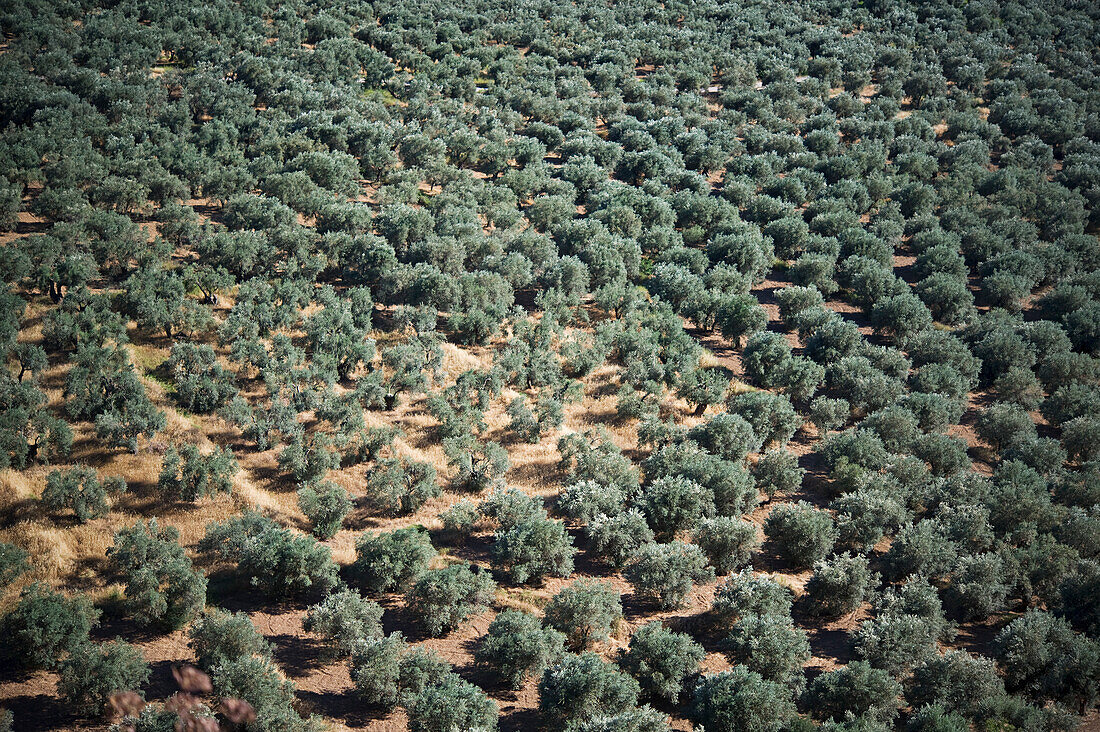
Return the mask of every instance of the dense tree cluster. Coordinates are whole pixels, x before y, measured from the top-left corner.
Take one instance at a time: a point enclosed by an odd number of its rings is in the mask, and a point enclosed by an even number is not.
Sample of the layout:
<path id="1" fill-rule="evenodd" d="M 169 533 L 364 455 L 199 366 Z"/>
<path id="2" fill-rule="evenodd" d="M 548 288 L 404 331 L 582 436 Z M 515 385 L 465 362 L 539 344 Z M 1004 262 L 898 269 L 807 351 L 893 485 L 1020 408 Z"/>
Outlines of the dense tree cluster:
<path id="1" fill-rule="evenodd" d="M 115 692 L 139 692 L 151 674 L 139 646 L 95 635 L 103 611 L 158 634 L 184 628 L 208 681 L 209 717 L 253 731 L 318 729 L 249 614 L 220 608 L 305 597 L 302 631 L 315 635 L 325 663 L 347 663 L 357 700 L 380 714 L 401 707 L 413 732 L 496 729 L 501 690 L 530 688 L 544 729 L 661 732 L 675 719 L 711 731 L 1071 729 L 1099 702 L 1100 642 L 1100 101 L 1096 10 L 1090 3 L 753 1 L 534 2 L 403 0 L 20 2 L 0 8 L 0 468 L 4 473 L 0 582 L 11 669 L 46 669 L 74 714 L 102 715 Z M 500 678 L 499 689 L 423 648 L 422 640 L 476 627 L 469 660 Z M 844 664 L 807 678 L 815 630 L 837 620 Z M 160 699 L 117 729 L 183 729 L 185 713 Z M 67 552 L 85 552 L 95 535 L 114 539 L 78 565 L 98 601 L 65 592 Z M 956 646 L 956 630 L 978 622 L 998 631 L 981 653 Z M 383 606 L 413 620 L 408 638 L 383 619 Z"/>

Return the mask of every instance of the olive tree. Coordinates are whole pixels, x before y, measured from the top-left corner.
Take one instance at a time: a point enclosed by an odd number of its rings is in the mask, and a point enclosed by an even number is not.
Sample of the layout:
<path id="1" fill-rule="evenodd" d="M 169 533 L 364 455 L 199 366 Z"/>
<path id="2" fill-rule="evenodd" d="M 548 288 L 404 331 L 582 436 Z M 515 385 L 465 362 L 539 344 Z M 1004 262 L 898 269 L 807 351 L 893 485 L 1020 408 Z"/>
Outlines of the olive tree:
<path id="1" fill-rule="evenodd" d="M 193 568 L 192 563 L 179 543 L 179 531 L 170 525 L 162 528 L 154 517 L 149 522 L 139 521 L 132 527 L 120 530 L 115 534 L 113 546 L 107 550 L 107 555 L 113 569 L 125 577 L 125 603 L 128 611 L 140 625 L 157 625 L 169 629 L 176 629 L 190 621 L 205 606 L 207 582 L 203 574 Z"/>
<path id="2" fill-rule="evenodd" d="M 760 543 L 754 524 L 734 517 L 717 517 L 710 519 L 706 519 L 699 523 L 694 535 L 695 542 L 704 552 L 717 573 L 725 574 L 742 569 L 750 563 L 752 555 L 759 547 Z"/>
<path id="3" fill-rule="evenodd" d="M 543 670 L 560 659 L 564 651 L 565 635 L 552 627 L 544 627 L 534 615 L 517 610 L 507 609 L 498 614 L 490 624 L 487 633 L 480 641 L 475 652 L 475 660 L 480 664 L 488 666 L 513 689 L 521 688 L 526 678 L 541 674 Z"/>
<path id="4" fill-rule="evenodd" d="M 653 543 L 644 546 L 637 551 L 626 569 L 626 575 L 638 596 L 655 602 L 664 609 L 680 606 L 691 591 L 695 583 L 713 580 L 713 570 L 708 566 L 704 554 L 697 546 L 678 541 L 665 544 Z"/>
<path id="5" fill-rule="evenodd" d="M 807 703 L 815 718 L 840 722 L 853 717 L 870 720 L 882 725 L 891 725 L 898 714 L 901 703 L 902 686 L 885 671 L 873 668 L 864 661 L 853 661 L 845 666 L 818 676 L 809 687 L 806 694 Z"/>
<path id="6" fill-rule="evenodd" d="M 620 653 L 618 662 L 620 667 L 639 682 L 642 693 L 657 699 L 675 702 L 684 688 L 685 681 L 696 672 L 705 655 L 704 649 L 688 635 L 668 630 L 659 622 L 652 622 L 636 630 L 631 637 L 629 647 Z"/>
<path id="7" fill-rule="evenodd" d="M 18 604 L 0 622 L 0 626 L 8 639 L 8 651 L 17 667 L 28 669 L 56 669 L 60 661 L 88 641 L 90 631 L 98 622 L 100 612 L 84 597 L 67 597 L 51 590 L 41 583 L 35 583 L 22 590 Z"/>
<path id="8" fill-rule="evenodd" d="M 549 575 L 567 577 L 573 572 L 573 553 L 572 538 L 566 533 L 563 522 L 548 518 L 544 511 L 521 520 L 514 525 L 497 531 L 490 551 L 495 565 L 500 567 L 512 582 L 519 584 L 540 580 Z"/>
<path id="9" fill-rule="evenodd" d="M 433 636 L 439 636 L 457 627 L 470 616 L 486 610 L 495 595 L 496 585 L 488 573 L 467 563 L 460 563 L 442 569 L 426 570 L 420 575 L 406 593 L 406 605 L 416 613 L 427 632 Z"/>
<path id="10" fill-rule="evenodd" d="M 832 517 L 826 512 L 815 508 L 803 500 L 793 504 L 785 504 L 778 506 L 770 512 L 764 524 L 764 531 L 769 541 L 773 542 L 779 552 L 788 562 L 797 567 L 808 567 L 823 558 L 831 551 L 836 538 L 836 529 Z"/>
<path id="11" fill-rule="evenodd" d="M 196 619 L 188 631 L 189 645 L 194 653 L 200 667 L 209 671 L 225 663 L 248 657 L 270 657 L 273 648 L 258 631 L 248 616 L 242 612 L 231 613 L 220 609 L 211 609 Z"/>
<path id="12" fill-rule="evenodd" d="M 622 607 L 619 595 L 609 583 L 593 580 L 579 580 L 567 586 L 553 596 L 543 612 L 546 625 L 565 634 L 567 643 L 573 650 L 585 650 L 595 643 L 607 640 L 610 635 L 615 632 L 622 617 Z"/>
<path id="13" fill-rule="evenodd" d="M 374 594 L 405 590 L 425 571 L 436 553 L 427 532 L 417 527 L 409 527 L 375 535 L 363 534 L 356 543 L 356 558 L 348 570 L 351 580 L 365 591 Z"/>
<path id="14" fill-rule="evenodd" d="M 77 647 L 59 668 L 58 695 L 73 708 L 91 714 L 98 714 L 110 709 L 110 695 L 121 690 L 137 690 L 147 681 L 151 672 L 140 649 L 119 639 L 112 642 L 97 644 L 86 642 Z"/>
<path id="15" fill-rule="evenodd" d="M 303 630 L 322 636 L 330 647 L 330 652 L 334 655 L 347 655 L 363 640 L 382 637 L 381 619 L 384 611 L 378 604 L 361 596 L 357 591 L 348 589 L 332 593 L 321 602 L 310 607 L 303 621 Z"/>
<path id="16" fill-rule="evenodd" d="M 800 689 L 803 683 L 802 667 L 810 659 L 810 648 L 806 632 L 794 626 L 790 619 L 777 614 L 744 614 L 733 626 L 725 642 L 730 655 L 739 663 L 760 674 L 764 679 L 783 683 L 795 689 Z"/>
<path id="17" fill-rule="evenodd" d="M 329 481 L 323 481 L 315 486 L 303 486 L 297 493 L 299 507 L 310 521 L 313 535 L 322 540 L 329 539 L 339 531 L 346 517 L 352 509 L 352 500 L 345 488 Z"/>
<path id="18" fill-rule="evenodd" d="M 731 669 L 703 677 L 694 688 L 690 717 L 711 732 L 780 732 L 797 717 L 797 713 L 790 689 L 781 683 L 766 680 L 759 674 L 743 666 L 735 666 Z"/>
<path id="19" fill-rule="evenodd" d="M 593 653 L 578 655 L 567 654 L 560 662 L 547 668 L 543 673 L 538 685 L 539 697 L 539 712 L 548 727 L 563 729 L 571 723 L 582 723 L 600 715 L 613 714 L 628 711 L 636 706 L 639 693 L 639 685 L 634 679 Z"/>
<path id="20" fill-rule="evenodd" d="M 877 585 L 877 576 L 870 571 L 868 559 L 862 555 L 853 555 L 846 552 L 814 563 L 814 572 L 806 585 L 806 595 L 808 603 L 815 613 L 831 617 L 836 617 L 856 610 L 862 603 L 867 593 Z"/>
<path id="21" fill-rule="evenodd" d="M 54 470 L 47 477 L 46 486 L 42 494 L 42 502 L 46 507 L 55 512 L 68 508 L 73 511 L 78 522 L 85 523 L 91 519 L 105 516 L 109 509 L 108 496 L 125 492 L 127 483 L 118 477 L 109 477 L 101 482 L 94 469 L 84 466 L 78 466 L 67 470 Z"/>

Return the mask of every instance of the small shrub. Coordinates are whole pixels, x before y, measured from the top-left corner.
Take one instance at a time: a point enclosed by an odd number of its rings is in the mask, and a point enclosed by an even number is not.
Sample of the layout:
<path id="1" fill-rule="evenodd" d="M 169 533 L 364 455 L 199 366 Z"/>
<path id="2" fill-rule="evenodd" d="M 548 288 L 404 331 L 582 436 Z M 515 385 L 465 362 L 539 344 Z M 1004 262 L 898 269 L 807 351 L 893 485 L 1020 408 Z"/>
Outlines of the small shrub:
<path id="1" fill-rule="evenodd" d="M 695 583 L 713 580 L 713 572 L 707 565 L 706 558 L 697 546 L 677 541 L 666 544 L 651 543 L 639 549 L 625 571 L 637 595 L 657 602 L 664 609 L 681 606 Z"/>
<path id="2" fill-rule="evenodd" d="M 628 649 L 620 653 L 619 664 L 622 669 L 633 676 L 639 683 L 643 693 L 670 702 L 675 702 L 683 689 L 685 680 L 696 672 L 705 655 L 704 649 L 686 634 L 669 631 L 658 622 L 652 622 L 640 628 L 632 635 Z"/>
<path id="3" fill-rule="evenodd" d="M 522 611 L 507 609 L 496 616 L 476 649 L 474 660 L 489 667 L 513 689 L 520 689 L 528 676 L 540 675 L 545 668 L 561 658 L 566 635 L 553 628 L 544 627 L 536 617 Z"/>
<path id="4" fill-rule="evenodd" d="M 4 590 L 23 574 L 31 568 L 28 559 L 29 555 L 27 551 L 13 544 L 0 542 L 0 591 Z"/>
<path id="5" fill-rule="evenodd" d="M 907 732 L 970 732 L 971 726 L 967 720 L 958 714 L 947 712 L 940 704 L 931 704 L 920 707 L 910 717 L 906 728 Z"/>
<path id="6" fill-rule="evenodd" d="M 182 716 L 176 712 L 160 706 L 150 704 L 145 706 L 136 714 L 126 714 L 121 720 L 110 727 L 108 732 L 175 732 Z M 203 705 L 197 703 L 185 713 L 192 718 L 208 716 L 212 718 L 213 714 Z M 5 729 L 0 722 L 0 732 L 11 732 L 11 728 Z"/>
<path id="7" fill-rule="evenodd" d="M 1036 428 L 1029 415 L 1023 408 L 1016 404 L 998 403 L 982 410 L 975 425 L 975 430 L 979 436 L 997 452 L 1016 443 L 1036 436 Z"/>
<path id="8" fill-rule="evenodd" d="M 561 458 L 559 465 L 568 474 L 568 482 L 572 483 L 583 480 L 592 480 L 603 485 L 616 485 L 625 492 L 636 490 L 638 479 L 636 468 L 614 443 L 607 431 L 590 431 L 583 433 L 571 433 L 560 438 L 557 443 Z"/>
<path id="9" fill-rule="evenodd" d="M 456 678 L 449 663 L 433 651 L 413 646 L 407 649 L 400 659 L 399 672 L 400 703 L 407 707 L 411 706 L 425 689 L 437 684 L 444 683 Z"/>
<path id="10" fill-rule="evenodd" d="M 313 484 L 323 479 L 329 471 L 339 467 L 341 457 L 334 444 L 333 438 L 327 432 L 313 432 L 305 434 L 296 431 L 284 448 L 280 451 L 277 460 L 280 469 L 287 473 L 299 484 Z"/>
<path id="11" fill-rule="evenodd" d="M 195 414 L 207 414 L 215 411 L 232 399 L 238 392 L 231 375 L 217 361 L 213 348 L 205 344 L 197 345 L 181 341 L 173 344 L 169 358 L 164 365 L 172 373 L 176 388 L 176 399 L 181 406 Z"/>
<path id="12" fill-rule="evenodd" d="M 687 431 L 687 437 L 695 442 L 712 454 L 731 461 L 741 461 L 751 452 L 756 452 L 760 446 L 753 427 L 743 418 L 736 414 L 718 414 L 708 421 Z"/>
<path id="13" fill-rule="evenodd" d="M 545 609 L 545 622 L 553 628 L 565 634 L 569 647 L 578 650 L 588 649 L 593 643 L 604 641 L 616 630 L 622 617 L 622 608 L 619 595 L 609 583 L 593 580 L 579 580 L 564 588 L 552 597 Z"/>
<path id="14" fill-rule="evenodd" d="M 1067 621 L 1042 611 L 1033 609 L 1013 621 L 996 636 L 995 655 L 1004 673 L 1005 683 L 1010 691 L 1023 691 L 1033 699 L 1056 701 L 1078 710 L 1088 709 L 1096 702 L 1100 667 L 1100 645 L 1094 640 L 1075 633 Z"/>
<path id="15" fill-rule="evenodd" d="M 945 599 L 949 607 L 964 620 L 983 619 L 1004 608 L 1009 590 L 1006 580 L 1004 565 L 1001 556 L 995 553 L 980 554 L 960 556 L 945 592 Z"/>
<path id="16" fill-rule="evenodd" d="M 530 496 L 515 488 L 508 488 L 495 490 L 479 504 L 479 511 L 485 518 L 495 522 L 501 530 L 506 530 L 532 517 L 541 515 L 544 510 L 541 503 L 540 499 Z"/>
<path id="17" fill-rule="evenodd" d="M 888 488 L 865 487 L 842 495 L 832 502 L 831 507 L 836 513 L 836 517 L 839 545 L 853 548 L 859 551 L 870 551 L 883 536 L 891 535 L 909 520 L 910 516 L 901 499 Z"/>
<path id="18" fill-rule="evenodd" d="M 888 614 L 863 622 L 853 635 L 857 655 L 875 667 L 883 669 L 897 677 L 904 675 L 911 669 L 932 657 L 936 651 L 939 634 L 935 622 L 927 618 L 909 614 Z"/>
<path id="19" fill-rule="evenodd" d="M 616 713 L 598 714 L 586 720 L 574 722 L 567 727 L 568 732 L 667 732 L 669 728 L 667 724 L 667 715 L 645 705 L 641 707 Z"/>
<path id="20" fill-rule="evenodd" d="M 509 466 L 508 452 L 496 442 L 477 443 L 472 447 L 463 440 L 453 440 L 449 439 L 444 441 L 444 448 L 454 472 L 452 483 L 454 489 L 474 493 L 478 493 L 491 488 L 497 488 L 502 485 Z"/>
<path id="21" fill-rule="evenodd" d="M 817 397 L 810 403 L 810 420 L 815 426 L 820 436 L 825 437 L 830 432 L 842 428 L 848 421 L 851 411 L 851 406 L 846 400 L 826 397 Z"/>
<path id="22" fill-rule="evenodd" d="M 888 576 L 897 579 L 918 575 L 933 579 L 947 575 L 953 565 L 957 554 L 957 548 L 947 535 L 942 525 L 934 519 L 925 519 L 902 528 L 895 537 L 884 558 Z"/>
<path id="23" fill-rule="evenodd" d="M 739 515 L 750 512 L 757 504 L 759 496 L 752 476 L 742 464 L 717 457 L 703 450 L 690 441 L 666 444 L 654 452 L 643 463 L 647 480 L 645 494 L 635 499 L 649 519 L 654 522 L 654 530 L 658 532 L 684 528 L 680 523 L 690 520 L 691 515 Z M 691 483 L 701 486 L 706 492 L 697 498 Z M 669 505 L 661 504 L 666 499 Z M 659 530 L 656 522 L 662 523 Z M 659 489 L 656 484 L 663 482 Z"/>
<path id="24" fill-rule="evenodd" d="M 427 632 L 433 636 L 439 636 L 455 628 L 471 615 L 481 612 L 487 609 L 495 594 L 496 586 L 488 573 L 475 568 L 468 563 L 453 565 L 444 569 L 428 570 L 422 573 L 406 594 L 406 604 L 419 618 Z"/>
<path id="25" fill-rule="evenodd" d="M 526 404 L 526 398 L 521 395 L 513 399 L 508 405 L 506 412 L 509 419 L 508 429 L 513 432 L 519 441 L 535 444 L 539 441 L 541 429 L 536 416 Z"/>
<path id="26" fill-rule="evenodd" d="M 480 518 L 480 514 L 476 503 L 468 499 L 461 499 L 450 507 L 439 514 L 444 530 L 452 540 L 462 540 L 473 532 Z"/>
<path id="27" fill-rule="evenodd" d="M 750 391 L 730 396 L 727 402 L 728 412 L 739 415 L 750 423 L 763 447 L 781 447 L 786 444 L 803 423 L 787 396 L 764 391 Z"/>

